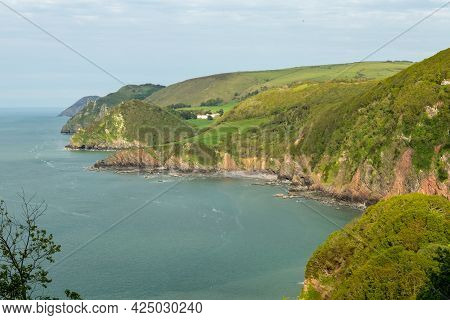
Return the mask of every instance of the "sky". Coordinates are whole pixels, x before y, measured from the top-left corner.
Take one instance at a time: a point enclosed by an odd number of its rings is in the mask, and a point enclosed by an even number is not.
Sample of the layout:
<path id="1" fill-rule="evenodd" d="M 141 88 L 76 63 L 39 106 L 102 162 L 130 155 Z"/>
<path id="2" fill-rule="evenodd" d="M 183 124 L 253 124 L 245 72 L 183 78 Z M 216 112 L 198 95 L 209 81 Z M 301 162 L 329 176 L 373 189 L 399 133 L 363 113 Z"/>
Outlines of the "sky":
<path id="1" fill-rule="evenodd" d="M 318 1 L 288 0 L 279 1 L 257 0 L 17 0 L 0 0 L 0 108 L 57 107 L 63 109 L 85 95 L 104 95 L 121 87 L 121 82 L 128 84 L 152 83 L 166 85 L 191 78 L 218 73 L 249 70 L 262 70 L 301 66 L 352 62 L 359 61 L 388 41 L 448 1 L 444 0 L 325 0 Z M 369 60 L 402 60 L 419 61 L 449 47 L 450 4 L 372 56 Z M 100 66 L 115 77 L 104 73 L 9 9 L 4 4 L 19 12 L 57 38 Z"/>

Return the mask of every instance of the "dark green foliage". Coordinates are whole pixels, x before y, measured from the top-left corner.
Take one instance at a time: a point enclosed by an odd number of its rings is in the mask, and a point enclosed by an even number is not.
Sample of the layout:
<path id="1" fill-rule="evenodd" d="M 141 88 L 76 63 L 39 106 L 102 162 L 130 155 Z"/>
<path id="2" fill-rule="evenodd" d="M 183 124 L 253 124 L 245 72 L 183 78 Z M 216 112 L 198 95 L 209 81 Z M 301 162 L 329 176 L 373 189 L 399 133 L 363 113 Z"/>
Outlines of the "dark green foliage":
<path id="1" fill-rule="evenodd" d="M 201 103 L 200 106 L 218 106 L 223 104 L 224 102 L 224 100 L 220 98 L 216 98 L 214 99 L 210 99 L 206 101 Z"/>
<path id="2" fill-rule="evenodd" d="M 65 296 L 70 300 L 82 300 L 82 298 L 80 294 L 78 293 L 67 289 L 66 291 L 65 289 Z"/>
<path id="3" fill-rule="evenodd" d="M 437 267 L 428 271 L 428 280 L 426 284 L 418 295 L 418 299 L 429 300 L 446 300 L 450 299 L 450 248 L 445 248 L 439 247 L 433 260 L 438 263 Z"/>
<path id="4" fill-rule="evenodd" d="M 442 197 L 417 194 L 410 194 L 391 198 L 368 208 L 360 218 L 346 226 L 343 230 L 335 232 L 316 251 L 308 262 L 305 274 L 306 278 L 318 280 L 322 287 L 321 297 L 335 299 L 413 299 L 424 296 L 430 286 L 436 288 L 448 285 L 448 253 L 444 257 L 440 252 L 447 247 L 450 240 L 450 202 Z"/>
<path id="5" fill-rule="evenodd" d="M 172 109 L 189 108 L 191 108 L 191 105 L 182 103 L 175 103 L 177 104 L 172 104 L 167 106 L 167 108 Z"/>
<path id="6" fill-rule="evenodd" d="M 197 116 L 194 112 L 185 110 L 179 110 L 181 111 L 177 111 L 177 112 L 181 117 L 182 118 L 186 120 L 191 119 L 196 119 L 197 117 Z"/>
<path id="7" fill-rule="evenodd" d="M 260 90 L 255 90 L 253 91 L 252 91 L 242 96 L 241 96 L 239 100 L 242 101 L 246 100 L 248 98 L 256 95 L 260 93 Z"/>

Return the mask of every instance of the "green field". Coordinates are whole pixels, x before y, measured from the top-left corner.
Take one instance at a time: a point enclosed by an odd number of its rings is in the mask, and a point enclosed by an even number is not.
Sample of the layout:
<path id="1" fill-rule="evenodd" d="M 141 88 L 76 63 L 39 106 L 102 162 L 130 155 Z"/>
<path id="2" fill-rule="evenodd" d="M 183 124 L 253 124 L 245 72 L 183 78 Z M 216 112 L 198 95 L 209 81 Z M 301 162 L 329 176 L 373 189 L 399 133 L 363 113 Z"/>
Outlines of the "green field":
<path id="1" fill-rule="evenodd" d="M 200 111 L 210 111 L 214 113 L 215 113 L 222 109 L 225 113 L 235 107 L 238 102 L 233 100 L 225 104 L 217 106 L 195 106 L 184 108 L 180 108 L 176 110 L 180 110 L 191 111 L 193 112 Z"/>
<path id="2" fill-rule="evenodd" d="M 320 81 L 318 82 L 340 79 L 350 80 L 351 79 L 382 79 L 395 74 L 411 65 L 411 62 L 401 61 L 403 62 L 367 62 L 344 64 L 317 66 L 301 67 L 277 70 L 261 71 L 239 72 L 221 74 L 192 79 L 171 85 L 157 92 L 148 98 L 147 100 L 161 106 L 167 106 L 171 104 L 182 103 L 193 105 L 200 105 L 201 103 L 210 99 L 220 98 L 227 102 L 237 99 L 241 99 L 246 97 L 250 94 L 269 88 L 281 86 L 297 82 L 310 81 Z"/>
<path id="3" fill-rule="evenodd" d="M 165 88 L 161 86 L 149 84 L 143 85 L 127 85 L 116 92 L 99 99 L 95 104 L 91 103 L 70 119 L 62 129 L 63 133 L 74 133 L 80 128 L 86 128 L 95 121 L 100 119 L 105 112 L 106 108 L 112 108 L 123 102 L 133 99 L 144 100 L 162 107 L 166 107 L 173 104 L 183 103 L 195 106 L 191 110 L 217 111 L 221 109 L 228 110 L 233 107 L 233 101 L 241 101 L 251 96 L 275 87 L 281 87 L 301 82 L 321 82 L 339 79 L 348 80 L 382 79 L 392 75 L 408 67 L 411 62 L 368 62 L 332 65 L 301 67 L 277 70 L 242 72 L 227 73 L 192 79 L 177 83 Z M 226 103 L 222 106 L 214 107 L 196 107 L 211 99 L 221 99 Z M 194 123 L 192 124 L 200 128 L 208 125 L 203 122 Z"/>
<path id="4" fill-rule="evenodd" d="M 213 113 L 217 113 L 221 108 L 225 114 L 232 109 L 237 105 L 237 101 L 232 101 L 226 104 L 218 106 L 195 106 L 188 108 L 182 108 L 176 109 L 181 111 L 183 110 L 187 111 L 191 111 L 195 113 L 199 113 L 209 111 Z M 196 128 L 201 129 L 213 126 L 216 123 L 220 120 L 220 117 L 212 120 L 200 119 L 192 119 L 186 120 L 189 124 Z"/>
<path id="5" fill-rule="evenodd" d="M 216 121 L 216 120 L 197 119 L 191 119 L 187 120 L 184 120 L 192 126 L 198 129 L 208 128 L 209 127 L 213 125 Z"/>
<path id="6" fill-rule="evenodd" d="M 200 142 L 208 146 L 216 146 L 222 141 L 226 140 L 226 138 L 234 134 L 245 134 L 248 130 L 259 127 L 263 124 L 268 122 L 271 118 L 253 118 L 243 120 L 212 124 L 211 126 L 204 126 L 204 128 L 208 128 L 207 130 L 194 137 L 193 137 L 181 142 L 193 141 L 191 142 Z M 202 121 L 209 121 L 207 120 L 199 120 Z"/>

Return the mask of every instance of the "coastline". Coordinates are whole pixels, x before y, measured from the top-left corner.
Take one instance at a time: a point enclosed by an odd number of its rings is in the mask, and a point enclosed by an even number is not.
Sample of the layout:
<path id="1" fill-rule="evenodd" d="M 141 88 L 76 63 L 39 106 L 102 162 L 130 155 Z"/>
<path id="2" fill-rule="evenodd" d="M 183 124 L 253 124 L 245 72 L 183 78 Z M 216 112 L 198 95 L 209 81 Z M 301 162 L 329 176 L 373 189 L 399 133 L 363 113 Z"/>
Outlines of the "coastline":
<path id="1" fill-rule="evenodd" d="M 283 186 L 286 193 L 282 193 L 273 194 L 273 196 L 281 199 L 289 199 L 300 198 L 314 200 L 329 206 L 343 206 L 348 207 L 362 211 L 371 205 L 377 202 L 377 200 L 361 198 L 332 193 L 325 190 L 308 186 L 300 186 L 288 179 L 281 177 L 275 173 L 269 172 L 235 170 L 233 171 L 213 169 L 213 170 L 198 169 L 190 170 L 184 170 L 162 167 L 153 167 L 143 166 L 139 167 L 133 166 L 106 166 L 100 161 L 87 168 L 92 171 L 104 171 L 113 172 L 117 174 L 141 174 L 157 176 L 163 174 L 175 177 L 218 177 L 259 180 L 262 183 L 253 183 L 253 185 L 268 186 Z"/>

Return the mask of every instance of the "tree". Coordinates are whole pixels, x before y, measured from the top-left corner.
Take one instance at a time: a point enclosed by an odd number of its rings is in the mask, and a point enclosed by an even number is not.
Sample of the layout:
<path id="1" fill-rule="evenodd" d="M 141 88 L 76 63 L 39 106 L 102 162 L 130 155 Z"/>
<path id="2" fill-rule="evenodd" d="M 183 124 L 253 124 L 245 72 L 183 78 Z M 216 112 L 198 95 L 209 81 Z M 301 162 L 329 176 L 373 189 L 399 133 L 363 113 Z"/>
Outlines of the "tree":
<path id="1" fill-rule="evenodd" d="M 191 105 L 182 103 L 175 103 L 177 104 L 172 104 L 167 106 L 167 108 L 172 109 L 189 108 L 191 108 Z"/>
<path id="2" fill-rule="evenodd" d="M 61 246 L 55 243 L 52 234 L 48 234 L 46 230 L 38 227 L 37 222 L 47 209 L 46 203 L 42 202 L 35 204 L 33 202 L 34 197 L 27 199 L 23 191 L 19 196 L 22 204 L 21 206 L 22 212 L 15 215 L 10 214 L 4 201 L 0 199 L 0 299 L 15 300 L 23 300 L 45 298 L 49 297 L 36 296 L 35 293 L 38 289 L 46 288 L 51 281 L 45 267 L 47 265 L 54 262 L 54 255 L 61 251 Z M 80 294 L 66 289 L 66 296 L 70 299 L 80 299 Z"/>
<path id="3" fill-rule="evenodd" d="M 200 106 L 218 106 L 222 104 L 223 104 L 224 100 L 220 98 L 215 98 L 217 99 L 210 99 L 201 103 Z"/>
<path id="4" fill-rule="evenodd" d="M 213 117 L 210 115 L 208 115 L 207 118 L 207 120 L 213 120 Z"/>
<path id="5" fill-rule="evenodd" d="M 182 111 L 177 111 L 180 116 L 184 119 L 187 120 L 192 119 L 196 119 L 197 117 L 197 116 L 194 112 L 185 110 L 180 110 Z"/>

